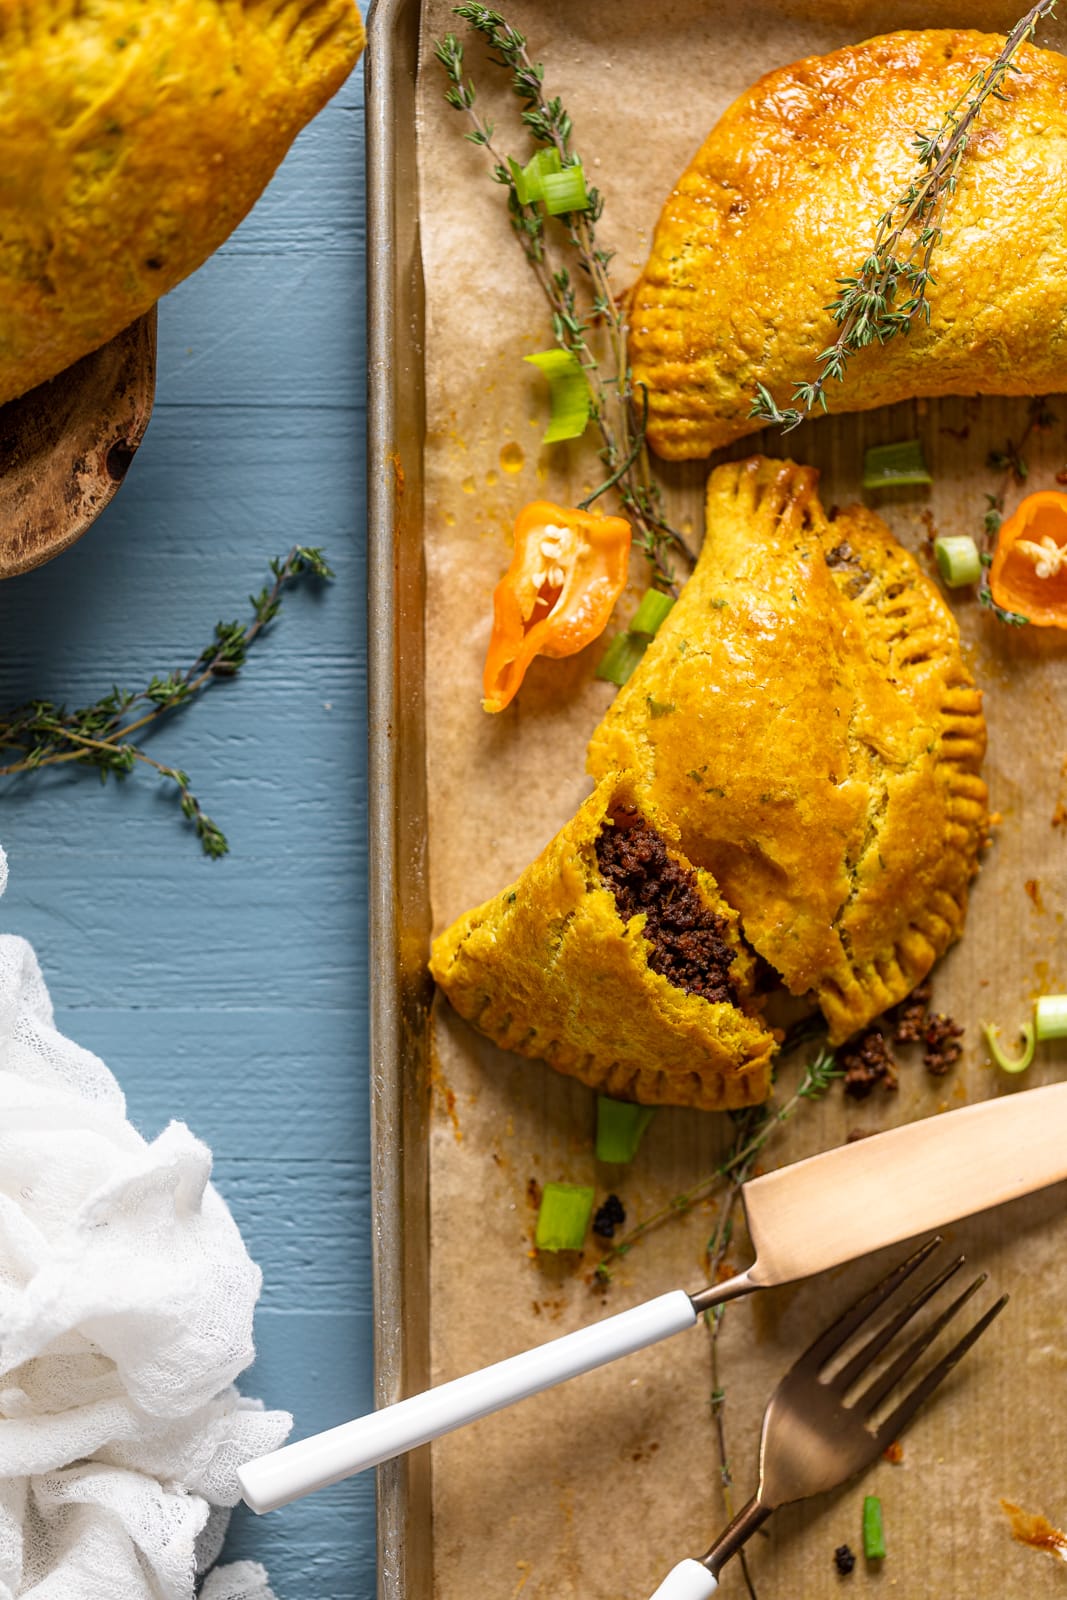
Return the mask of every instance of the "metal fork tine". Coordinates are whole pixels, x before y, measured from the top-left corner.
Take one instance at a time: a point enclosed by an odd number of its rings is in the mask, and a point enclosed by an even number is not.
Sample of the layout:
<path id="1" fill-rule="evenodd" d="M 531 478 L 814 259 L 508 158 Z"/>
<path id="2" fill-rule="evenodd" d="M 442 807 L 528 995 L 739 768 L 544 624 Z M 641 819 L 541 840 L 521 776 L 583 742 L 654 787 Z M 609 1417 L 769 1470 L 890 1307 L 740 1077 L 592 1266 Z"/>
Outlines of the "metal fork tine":
<path id="1" fill-rule="evenodd" d="M 1010 1296 L 1004 1294 L 972 1327 L 944 1358 L 930 1371 L 902 1401 L 877 1430 L 878 1446 L 891 1443 L 923 1403 L 960 1361 L 1004 1308 Z"/>
<path id="2" fill-rule="evenodd" d="M 925 1349 L 929 1347 L 941 1331 L 986 1280 L 986 1274 L 981 1274 L 950 1304 L 931 1321 L 891 1364 L 855 1401 L 855 1408 L 867 1417 L 894 1388 L 896 1384 L 916 1362 Z"/>
<path id="3" fill-rule="evenodd" d="M 949 1280 L 964 1263 L 965 1258 L 961 1255 L 940 1272 L 931 1282 L 921 1289 L 904 1305 L 872 1336 L 833 1378 L 831 1386 L 841 1394 L 848 1390 L 861 1373 L 867 1369 L 878 1354 L 886 1347 L 899 1331 Z"/>
<path id="4" fill-rule="evenodd" d="M 656 1595 L 708 1594 L 700 1568 L 717 1580 L 722 1567 L 776 1508 L 835 1488 L 873 1463 L 1008 1303 L 1004 1295 L 902 1399 L 893 1390 L 913 1368 L 916 1360 L 986 1279 L 982 1274 L 915 1335 L 903 1355 L 891 1357 L 887 1372 L 862 1379 L 860 1373 L 922 1305 L 926 1305 L 962 1263 L 956 1260 L 922 1289 L 914 1289 L 904 1309 L 889 1308 L 883 1325 L 879 1307 L 942 1242 L 936 1238 L 919 1249 L 846 1312 L 794 1364 L 779 1383 L 766 1408 L 759 1456 L 759 1484 L 756 1494 L 697 1563 L 686 1562 L 674 1570 L 681 1586 L 661 1586 Z M 849 1355 L 840 1373 L 827 1382 L 821 1372 L 826 1361 L 855 1332 L 865 1343 L 858 1355 Z M 870 1412 L 887 1397 L 894 1410 L 878 1428 L 872 1427 Z M 870 1385 L 856 1404 L 848 1404 L 850 1384 L 858 1378 Z M 860 1323 L 874 1311 L 880 1322 L 861 1331 Z M 693 1568 L 702 1583 L 693 1588 Z"/>
<path id="5" fill-rule="evenodd" d="M 815 1341 L 802 1358 L 804 1366 L 821 1367 L 846 1341 L 877 1307 L 886 1300 L 909 1275 L 925 1262 L 941 1242 L 940 1236 L 934 1236 L 853 1305 Z"/>

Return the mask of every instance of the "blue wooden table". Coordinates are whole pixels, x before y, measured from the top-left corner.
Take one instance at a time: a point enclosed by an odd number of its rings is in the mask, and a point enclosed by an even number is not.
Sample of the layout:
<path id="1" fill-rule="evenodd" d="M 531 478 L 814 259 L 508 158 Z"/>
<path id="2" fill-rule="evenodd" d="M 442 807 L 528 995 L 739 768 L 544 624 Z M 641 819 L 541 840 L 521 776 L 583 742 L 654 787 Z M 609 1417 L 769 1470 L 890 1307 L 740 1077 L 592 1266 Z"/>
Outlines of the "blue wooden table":
<path id="1" fill-rule="evenodd" d="M 239 680 L 220 684 L 150 737 L 152 755 L 188 770 L 202 803 L 228 834 L 232 854 L 215 863 L 202 856 L 170 793 L 139 773 L 118 786 L 64 769 L 0 783 L 0 834 L 12 871 L 0 929 L 29 937 L 40 957 L 63 1031 L 105 1059 L 126 1092 L 131 1119 L 147 1137 L 179 1117 L 214 1149 L 216 1179 L 266 1280 L 257 1320 L 258 1359 L 241 1388 L 296 1414 L 295 1438 L 372 1405 L 367 1122 L 364 557 L 365 287 L 362 78 L 360 70 L 300 139 L 256 210 L 219 253 L 160 306 L 159 376 L 154 419 L 119 497 L 79 545 L 44 569 L 0 586 L 0 705 L 43 695 L 75 704 L 188 663 L 210 639 L 216 619 L 243 616 L 273 557 L 297 543 L 322 545 L 338 576 L 326 590 L 296 589 Z M 227 1554 L 264 1561 L 280 1600 L 369 1600 L 375 1591 L 373 1474 L 261 1519 L 235 1512 Z"/>

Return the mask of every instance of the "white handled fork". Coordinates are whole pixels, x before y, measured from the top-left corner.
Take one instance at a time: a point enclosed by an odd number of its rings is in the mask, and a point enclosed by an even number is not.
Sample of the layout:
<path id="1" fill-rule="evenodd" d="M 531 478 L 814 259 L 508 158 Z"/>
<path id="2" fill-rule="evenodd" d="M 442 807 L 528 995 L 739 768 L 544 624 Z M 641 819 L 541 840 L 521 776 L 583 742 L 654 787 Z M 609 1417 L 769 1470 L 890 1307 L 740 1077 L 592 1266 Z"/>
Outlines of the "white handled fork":
<path id="1" fill-rule="evenodd" d="M 875 1427 L 870 1422 L 932 1342 L 986 1279 L 981 1274 L 848 1403 L 847 1398 L 895 1336 L 958 1270 L 965 1258 L 959 1257 L 876 1328 L 839 1370 L 826 1373 L 836 1354 L 873 1319 L 898 1288 L 940 1245 L 936 1237 L 898 1266 L 818 1337 L 780 1382 L 765 1411 L 760 1450 L 758 1491 L 702 1557 L 680 1561 L 656 1590 L 652 1600 L 707 1600 L 717 1589 L 720 1569 L 779 1506 L 834 1488 L 867 1467 L 893 1442 L 921 1405 L 974 1344 L 1008 1301 L 1002 1296 L 937 1363 L 901 1398 Z"/>

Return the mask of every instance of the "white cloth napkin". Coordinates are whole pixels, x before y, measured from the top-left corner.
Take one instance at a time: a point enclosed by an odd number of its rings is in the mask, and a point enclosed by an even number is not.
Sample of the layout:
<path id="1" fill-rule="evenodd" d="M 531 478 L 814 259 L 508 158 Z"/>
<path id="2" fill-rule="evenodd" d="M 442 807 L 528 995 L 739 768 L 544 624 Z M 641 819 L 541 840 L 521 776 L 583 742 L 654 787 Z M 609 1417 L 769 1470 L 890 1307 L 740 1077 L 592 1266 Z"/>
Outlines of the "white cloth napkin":
<path id="1" fill-rule="evenodd" d="M 229 1507 L 239 1499 L 236 1467 L 282 1443 L 292 1419 L 239 1396 L 232 1382 L 253 1358 L 252 1317 L 261 1282 L 228 1209 L 210 1183 L 211 1154 L 182 1123 L 173 1123 L 150 1144 L 126 1120 L 124 1096 L 102 1061 L 59 1034 L 33 949 L 21 938 L 0 935 L 0 1600 L 188 1600 L 222 1542 Z M 273 1600 L 262 1566 L 241 1562 L 213 1570 L 200 1588 L 201 1600 Z M 0 894 L 7 879 L 0 850 Z"/>

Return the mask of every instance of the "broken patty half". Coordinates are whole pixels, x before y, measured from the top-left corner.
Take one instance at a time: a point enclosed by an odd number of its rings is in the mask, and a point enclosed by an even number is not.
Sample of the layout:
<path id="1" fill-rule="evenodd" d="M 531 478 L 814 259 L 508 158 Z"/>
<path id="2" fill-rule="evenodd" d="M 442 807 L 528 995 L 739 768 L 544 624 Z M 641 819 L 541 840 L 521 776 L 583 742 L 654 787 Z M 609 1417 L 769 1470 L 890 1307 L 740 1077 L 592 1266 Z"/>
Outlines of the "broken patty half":
<path id="1" fill-rule="evenodd" d="M 753 956 L 740 937 L 737 914 L 723 902 L 713 876 L 689 863 L 678 848 L 676 831 L 648 807 L 639 812 L 623 779 L 606 779 L 515 884 L 460 919 L 434 942 L 432 975 L 455 1009 L 500 1046 L 547 1063 L 605 1093 L 642 1102 L 725 1110 L 759 1102 L 768 1097 L 774 1037 L 755 1013 Z"/>

